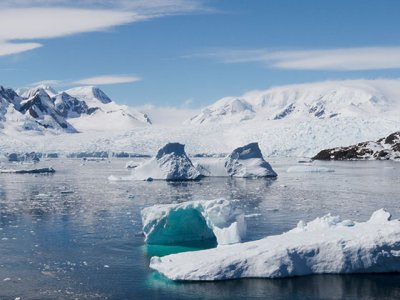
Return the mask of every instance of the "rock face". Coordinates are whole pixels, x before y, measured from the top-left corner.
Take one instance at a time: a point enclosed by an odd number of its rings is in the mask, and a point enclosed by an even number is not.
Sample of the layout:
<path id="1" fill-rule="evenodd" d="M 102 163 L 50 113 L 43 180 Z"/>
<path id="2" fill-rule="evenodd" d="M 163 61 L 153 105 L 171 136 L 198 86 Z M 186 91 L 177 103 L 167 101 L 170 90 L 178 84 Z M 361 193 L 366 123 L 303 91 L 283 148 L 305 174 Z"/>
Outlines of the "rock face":
<path id="1" fill-rule="evenodd" d="M 183 144 L 177 143 L 168 143 L 158 151 L 157 155 L 148 161 L 137 167 L 132 172 L 132 176 L 138 180 L 160 180 L 175 181 L 196 180 L 202 176 L 193 165 L 191 161 L 185 152 Z"/>
<path id="2" fill-rule="evenodd" d="M 75 98 L 64 92 L 62 92 L 53 97 L 54 104 L 58 112 L 65 118 L 75 118 L 79 117 L 84 114 L 88 114 L 89 115 L 98 109 L 96 108 L 89 108 L 86 103 Z"/>
<path id="3" fill-rule="evenodd" d="M 270 236 L 260 240 L 225 246 L 207 250 L 180 253 L 161 257 L 152 257 L 150 267 L 173 280 L 223 280 L 239 278 L 275 278 L 329 273 L 334 274 L 400 272 L 400 220 L 392 220 L 389 213 L 382 209 L 373 213 L 370 219 L 365 222 L 355 222 L 348 220 L 342 220 L 336 216 L 327 215 L 307 223 L 300 221 L 296 228 L 280 235 Z"/>
<path id="4" fill-rule="evenodd" d="M 25 100 L 21 101 L 19 111 L 23 114 L 27 114 L 36 119 L 37 123 L 45 128 L 60 129 L 69 132 L 73 133 L 78 131 L 60 114 L 60 113 L 56 108 L 53 101 L 50 97 L 43 89 L 39 88 L 30 95 L 31 97 Z"/>
<path id="5" fill-rule="evenodd" d="M 236 201 L 230 201 L 223 199 L 215 199 L 217 200 L 192 201 L 176 204 L 155 205 L 150 207 L 144 208 L 141 212 L 145 241 L 149 244 L 164 245 L 181 244 L 187 242 L 211 240 L 215 240 L 218 245 L 223 245 L 237 243 L 242 241 L 246 234 L 246 224 L 243 212 L 236 207 Z"/>
<path id="6" fill-rule="evenodd" d="M 264 160 L 262 153 L 257 143 L 250 143 L 250 144 L 237 148 L 230 154 L 223 159 L 219 159 L 215 161 L 198 163 L 196 166 L 199 171 L 203 176 L 216 177 L 238 177 L 247 178 L 270 177 L 276 177 L 277 173 L 272 168 L 270 164 Z"/>
<path id="7" fill-rule="evenodd" d="M 392 133 L 388 137 L 382 138 L 375 142 L 363 142 L 358 144 L 345 147 L 339 147 L 330 149 L 326 149 L 319 152 L 313 159 L 318 160 L 354 160 L 373 159 L 377 160 L 400 159 L 400 131 Z"/>

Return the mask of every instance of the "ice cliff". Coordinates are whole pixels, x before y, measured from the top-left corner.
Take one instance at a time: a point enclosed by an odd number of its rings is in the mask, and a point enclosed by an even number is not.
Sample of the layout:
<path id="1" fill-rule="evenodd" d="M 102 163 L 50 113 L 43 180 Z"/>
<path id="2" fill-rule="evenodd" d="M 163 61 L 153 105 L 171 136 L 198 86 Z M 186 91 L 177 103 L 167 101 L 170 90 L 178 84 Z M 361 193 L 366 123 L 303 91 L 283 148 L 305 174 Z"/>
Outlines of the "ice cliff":
<path id="1" fill-rule="evenodd" d="M 163 245 L 176 244 L 193 241 L 210 240 L 215 239 L 219 245 L 231 244 L 241 242 L 245 236 L 246 232 L 246 224 L 243 212 L 237 208 L 235 201 L 230 201 L 223 199 L 215 199 L 217 200 L 199 201 L 192 201 L 176 204 L 155 205 L 150 207 L 144 208 L 141 212 L 144 233 L 146 242 L 149 244 Z"/>

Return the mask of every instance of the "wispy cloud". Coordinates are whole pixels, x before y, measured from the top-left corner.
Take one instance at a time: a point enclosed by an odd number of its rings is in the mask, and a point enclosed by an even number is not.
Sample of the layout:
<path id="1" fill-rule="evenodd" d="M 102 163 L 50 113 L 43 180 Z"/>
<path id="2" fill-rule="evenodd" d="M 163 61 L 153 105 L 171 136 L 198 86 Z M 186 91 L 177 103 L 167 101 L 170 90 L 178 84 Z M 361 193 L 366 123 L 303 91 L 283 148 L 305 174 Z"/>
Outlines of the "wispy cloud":
<path id="1" fill-rule="evenodd" d="M 105 1 L 93 0 L 68 1 L 64 0 L 2 0 L 0 4 L 0 56 L 8 55 L 33 50 L 44 45 L 36 40 L 55 38 L 81 33 L 107 30 L 114 27 L 168 15 L 191 13 L 205 9 L 202 0 L 111 0 Z"/>
<path id="2" fill-rule="evenodd" d="M 42 45 L 38 43 L 13 43 L 2 41 L 0 39 L 0 56 L 4 56 L 12 54 L 19 53 L 35 49 L 41 47 Z"/>
<path id="3" fill-rule="evenodd" d="M 72 84 L 83 85 L 108 85 L 112 84 L 131 83 L 136 82 L 141 80 L 141 78 L 136 76 L 120 75 L 101 75 L 103 76 L 98 76 L 81 79 L 77 81 L 76 81 Z"/>
<path id="4" fill-rule="evenodd" d="M 352 48 L 320 49 L 285 51 L 274 51 L 266 49 L 250 49 L 244 50 L 222 49 L 206 53 L 193 55 L 192 57 L 197 56 L 212 58 L 224 63 L 261 63 L 270 68 L 301 70 L 318 70 L 341 71 L 373 70 L 386 69 L 400 69 L 400 47 L 366 47 Z"/>
<path id="5" fill-rule="evenodd" d="M 34 87 L 43 85 L 46 86 L 57 86 L 62 84 L 62 81 L 58 80 L 41 80 L 43 81 L 34 82 L 28 85 L 29 86 L 34 86 Z"/>

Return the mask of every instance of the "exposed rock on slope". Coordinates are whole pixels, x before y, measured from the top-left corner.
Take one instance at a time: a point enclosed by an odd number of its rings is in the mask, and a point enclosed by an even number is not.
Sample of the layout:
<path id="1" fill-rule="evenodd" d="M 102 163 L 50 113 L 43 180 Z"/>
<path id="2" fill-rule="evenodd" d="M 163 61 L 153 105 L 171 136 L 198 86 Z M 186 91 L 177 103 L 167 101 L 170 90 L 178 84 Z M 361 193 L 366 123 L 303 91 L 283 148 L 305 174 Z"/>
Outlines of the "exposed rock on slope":
<path id="1" fill-rule="evenodd" d="M 358 144 L 345 147 L 340 147 L 322 150 L 317 155 L 312 158 L 318 160 L 351 160 L 372 159 L 381 160 L 396 159 L 400 159 L 400 131 L 393 133 L 386 137 L 380 139 L 375 142 L 363 142 Z"/>
<path id="2" fill-rule="evenodd" d="M 31 97 L 25 100 L 21 101 L 19 111 L 24 114 L 28 114 L 32 117 L 37 120 L 37 123 L 45 128 L 49 128 L 56 129 L 60 128 L 68 132 L 78 132 L 57 110 L 54 103 L 50 97 L 43 89 L 39 88 L 34 92 L 30 95 Z"/>
<path id="3" fill-rule="evenodd" d="M 89 115 L 96 111 L 99 108 L 93 107 L 95 108 L 89 108 L 86 103 L 75 98 L 64 92 L 62 92 L 54 96 L 53 99 L 55 106 L 57 110 L 63 117 L 68 118 L 76 118 L 81 116 L 85 114 Z"/>

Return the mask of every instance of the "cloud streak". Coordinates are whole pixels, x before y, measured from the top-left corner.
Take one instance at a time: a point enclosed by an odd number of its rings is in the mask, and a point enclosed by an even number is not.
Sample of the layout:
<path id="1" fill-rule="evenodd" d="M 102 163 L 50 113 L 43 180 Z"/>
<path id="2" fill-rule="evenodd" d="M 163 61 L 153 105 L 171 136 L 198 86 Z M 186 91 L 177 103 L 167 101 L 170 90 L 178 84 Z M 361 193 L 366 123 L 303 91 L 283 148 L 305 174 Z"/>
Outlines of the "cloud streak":
<path id="1" fill-rule="evenodd" d="M 54 80 L 50 79 L 52 80 L 44 80 L 32 83 L 27 86 L 34 86 L 32 87 L 41 86 L 57 86 L 63 83 L 59 80 Z"/>
<path id="2" fill-rule="evenodd" d="M 95 0 L 68 1 L 64 0 L 5 0 L 0 3 L 0 56 L 2 56 L 24 52 L 38 48 L 44 45 L 37 39 L 52 39 L 75 34 L 108 30 L 114 27 L 147 20 L 168 15 L 191 13 L 205 9 L 201 0 L 112 0 L 105 1 Z"/>
<path id="3" fill-rule="evenodd" d="M 124 75 L 101 75 L 103 76 L 98 76 L 86 78 L 76 81 L 72 84 L 83 85 L 109 85 L 114 84 L 131 83 L 136 82 L 141 80 L 141 78 L 140 77 Z"/>
<path id="4" fill-rule="evenodd" d="M 288 51 L 273 51 L 265 49 L 231 50 L 233 49 L 223 50 L 219 50 L 203 54 L 195 55 L 204 57 L 213 58 L 224 63 L 261 63 L 270 68 L 293 70 L 312 70 L 345 71 L 377 70 L 390 69 L 400 69 L 400 47 L 369 47 L 347 48 L 302 50 Z"/>

